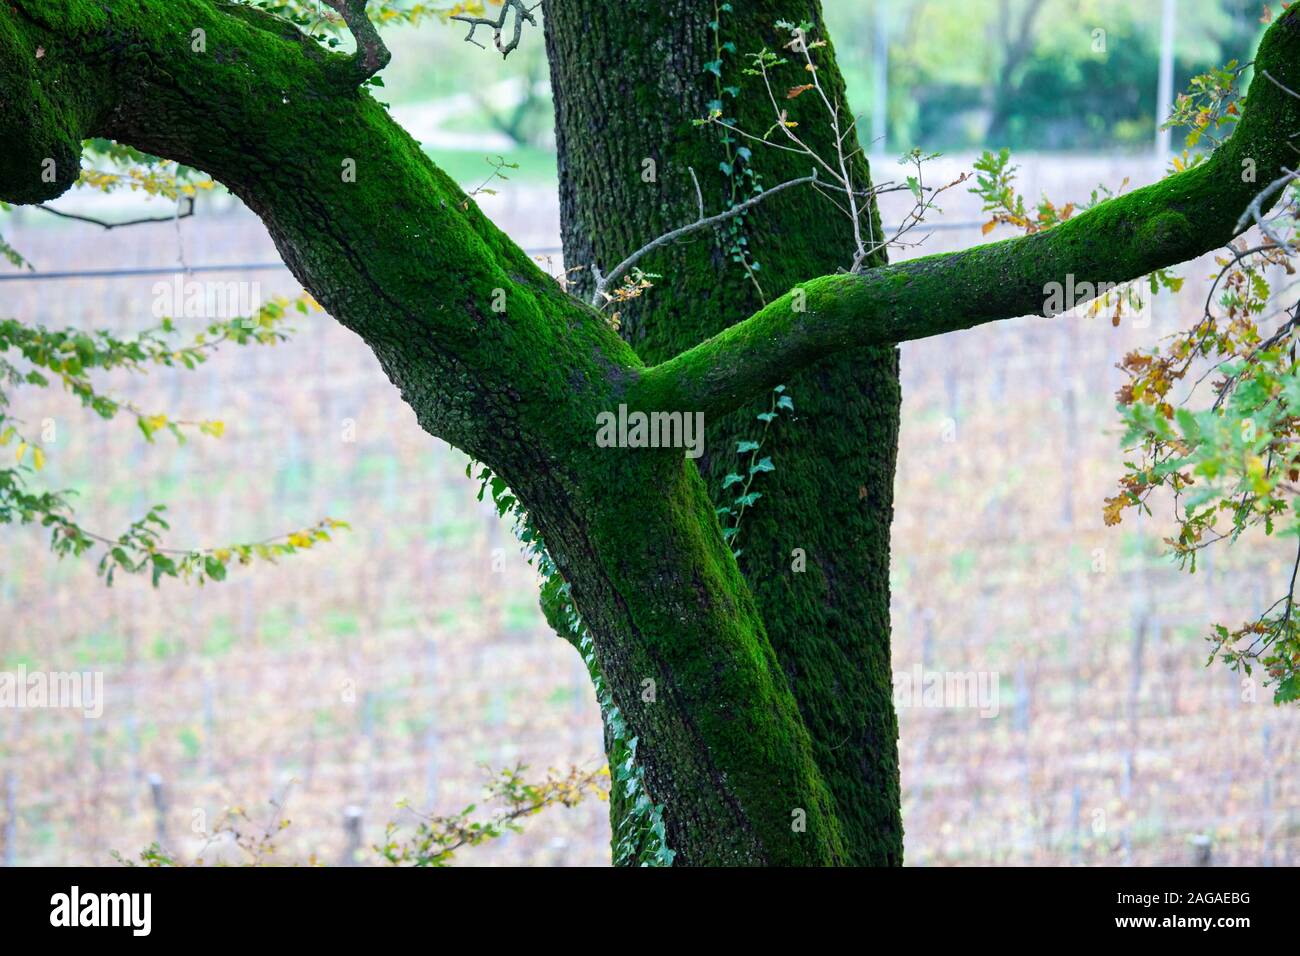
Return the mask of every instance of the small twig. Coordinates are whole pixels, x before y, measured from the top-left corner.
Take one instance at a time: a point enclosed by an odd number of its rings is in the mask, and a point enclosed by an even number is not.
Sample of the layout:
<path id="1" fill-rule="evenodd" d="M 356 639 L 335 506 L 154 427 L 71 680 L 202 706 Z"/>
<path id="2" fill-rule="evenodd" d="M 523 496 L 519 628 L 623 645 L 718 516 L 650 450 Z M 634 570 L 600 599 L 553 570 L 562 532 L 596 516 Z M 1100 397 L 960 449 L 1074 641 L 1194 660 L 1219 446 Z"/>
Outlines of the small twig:
<path id="1" fill-rule="evenodd" d="M 591 266 L 596 282 L 592 305 L 600 306 L 603 299 L 608 299 L 607 290 L 611 282 L 626 272 L 645 255 L 688 234 L 714 226 L 728 219 L 741 214 L 765 199 L 795 185 L 818 182 L 815 170 L 810 176 L 789 180 L 755 195 L 723 212 L 707 218 L 702 216 L 695 221 L 664 234 L 634 252 L 607 273 L 602 274 L 596 266 Z"/>
<path id="2" fill-rule="evenodd" d="M 541 6 L 540 0 L 531 7 L 525 6 L 523 0 L 505 0 L 499 15 L 496 19 L 458 14 L 452 15 L 450 19 L 470 24 L 470 31 L 464 40 L 486 50 L 484 45 L 474 39 L 474 34 L 478 27 L 484 26 L 493 29 L 493 40 L 497 50 L 505 57 L 517 47 L 521 40 L 523 22 L 527 22 L 535 27 L 537 24 L 532 12 Z M 515 10 L 513 37 L 503 44 L 502 35 L 508 15 L 511 10 Z"/>
<path id="3" fill-rule="evenodd" d="M 195 214 L 195 201 L 193 196 L 182 197 L 188 204 L 184 211 L 164 216 L 142 218 L 120 222 L 108 222 L 95 218 L 62 211 L 44 204 L 37 204 L 35 208 L 58 217 L 96 225 L 108 230 L 152 223 L 171 222 L 177 219 L 185 219 Z"/>
<path id="4" fill-rule="evenodd" d="M 1298 546 L 1297 553 L 1286 598 L 1286 610 L 1280 629 L 1284 632 L 1288 627 L 1294 606 L 1294 597 L 1298 574 L 1300 574 L 1300 546 Z"/>
<path id="5" fill-rule="evenodd" d="M 1288 241 L 1279 238 L 1265 220 L 1262 207 L 1273 195 L 1289 183 L 1300 177 L 1295 171 L 1282 167 L 1284 175 L 1276 179 L 1257 194 L 1237 221 L 1235 230 L 1238 234 L 1248 228 L 1252 221 L 1259 226 L 1261 231 L 1270 241 L 1286 250 L 1288 254 L 1294 254 L 1294 250 Z"/>
<path id="6" fill-rule="evenodd" d="M 693 167 L 688 167 L 691 176 L 694 184 L 697 199 L 698 213 L 700 219 L 703 219 L 705 215 L 704 210 L 704 205 L 701 188 L 697 177 Z"/>
<path id="7" fill-rule="evenodd" d="M 1300 94 L 1280 82 L 1275 78 L 1266 70 L 1261 70 L 1261 74 L 1276 86 L 1284 92 L 1293 97 L 1300 99 Z"/>

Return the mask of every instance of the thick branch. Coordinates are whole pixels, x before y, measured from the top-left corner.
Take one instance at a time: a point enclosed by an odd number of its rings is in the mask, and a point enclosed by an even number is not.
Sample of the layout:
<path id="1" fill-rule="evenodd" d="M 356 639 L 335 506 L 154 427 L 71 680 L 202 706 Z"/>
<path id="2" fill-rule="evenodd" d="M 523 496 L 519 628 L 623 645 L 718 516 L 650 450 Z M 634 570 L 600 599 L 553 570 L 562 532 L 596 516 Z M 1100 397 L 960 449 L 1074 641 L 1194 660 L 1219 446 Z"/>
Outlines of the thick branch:
<path id="1" fill-rule="evenodd" d="M 110 15 L 94 4 L 69 6 L 75 15 L 39 0 L 0 3 L 0 166 L 0 200 L 28 204 L 50 201 L 72 186 L 79 174 L 82 140 L 100 135 L 205 171 L 228 187 L 264 220 L 286 263 L 329 312 L 368 341 L 429 430 L 489 460 L 506 421 L 526 417 L 546 429 L 572 391 L 566 361 L 588 385 L 586 400 L 602 403 L 608 369 L 639 362 L 593 310 L 573 301 L 479 211 L 363 89 L 338 89 L 337 78 L 351 74 L 354 58 L 329 53 L 292 25 L 254 8 L 205 0 L 153 0 Z M 206 53 L 191 47 L 194 30 L 203 31 Z M 524 362 L 519 356 L 550 355 L 556 364 Z M 585 425 L 595 414 L 575 407 L 572 414 Z M 358 0 L 348 0 L 354 23 L 362 8 Z"/>
<path id="2" fill-rule="evenodd" d="M 326 0 L 327 4 L 340 14 L 356 42 L 356 50 L 351 60 L 352 70 L 357 83 L 365 81 L 385 67 L 391 59 L 391 55 L 366 13 L 366 0 Z"/>
<path id="3" fill-rule="evenodd" d="M 1297 150 L 1288 138 L 1300 129 L 1300 101 L 1289 90 L 1300 89 L 1300 7 L 1293 7 L 1277 20 L 1263 39 L 1256 61 L 1257 71 L 1237 131 L 1206 162 L 1155 184 L 1105 202 L 1049 231 L 874 269 L 860 275 L 827 276 L 804 283 L 741 323 L 645 372 L 629 390 L 629 399 L 638 407 L 723 414 L 817 360 L 844 349 L 908 341 L 1024 315 L 1053 313 L 1053 283 L 1077 294 L 1063 309 L 1075 307 L 1117 285 L 1199 256 L 1225 245 L 1239 233 L 1239 221 L 1249 208 L 1265 213 L 1277 196 L 1258 197 L 1263 186 L 1294 163 Z"/>

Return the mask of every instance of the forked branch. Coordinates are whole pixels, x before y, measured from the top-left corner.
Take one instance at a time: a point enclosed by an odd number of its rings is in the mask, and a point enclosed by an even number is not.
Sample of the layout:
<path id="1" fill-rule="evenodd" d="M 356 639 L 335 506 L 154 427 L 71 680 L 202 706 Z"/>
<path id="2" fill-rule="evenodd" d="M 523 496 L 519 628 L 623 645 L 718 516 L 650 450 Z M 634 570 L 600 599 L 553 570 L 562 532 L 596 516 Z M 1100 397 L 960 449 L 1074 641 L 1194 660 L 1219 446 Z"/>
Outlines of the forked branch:
<path id="1" fill-rule="evenodd" d="M 493 32 L 493 41 L 496 48 L 504 57 L 517 48 L 521 40 L 523 23 L 527 22 L 535 27 L 537 24 L 532 12 L 542 5 L 540 1 L 532 6 L 526 6 L 523 0 L 505 0 L 497 19 L 459 14 L 452 15 L 450 19 L 470 24 L 470 30 L 465 41 L 487 49 L 473 37 L 479 26 L 489 27 Z M 515 14 L 513 34 L 510 40 L 502 42 L 508 16 L 513 9 Z"/>

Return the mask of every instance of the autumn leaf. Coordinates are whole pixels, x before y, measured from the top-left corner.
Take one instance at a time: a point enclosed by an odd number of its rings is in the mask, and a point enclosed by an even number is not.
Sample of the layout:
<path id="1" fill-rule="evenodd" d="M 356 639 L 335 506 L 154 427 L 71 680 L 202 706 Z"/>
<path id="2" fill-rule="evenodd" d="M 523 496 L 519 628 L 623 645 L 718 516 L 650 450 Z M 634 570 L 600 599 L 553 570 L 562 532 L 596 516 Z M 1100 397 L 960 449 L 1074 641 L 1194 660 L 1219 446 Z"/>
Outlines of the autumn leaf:
<path id="1" fill-rule="evenodd" d="M 1120 524 L 1122 519 L 1122 512 L 1128 503 L 1126 495 L 1119 495 L 1114 497 L 1105 499 L 1105 505 L 1103 509 L 1103 518 L 1106 526 L 1114 526 Z"/>

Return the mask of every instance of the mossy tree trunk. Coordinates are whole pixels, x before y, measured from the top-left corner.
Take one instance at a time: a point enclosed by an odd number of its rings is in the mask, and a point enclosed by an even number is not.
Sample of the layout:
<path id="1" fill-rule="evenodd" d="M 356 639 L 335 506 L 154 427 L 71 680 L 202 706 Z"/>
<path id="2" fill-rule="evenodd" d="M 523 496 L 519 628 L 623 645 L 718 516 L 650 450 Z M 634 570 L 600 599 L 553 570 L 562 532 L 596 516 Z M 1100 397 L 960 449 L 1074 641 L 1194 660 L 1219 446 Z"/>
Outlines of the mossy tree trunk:
<path id="1" fill-rule="evenodd" d="M 262 217 L 286 263 L 333 316 L 367 342 L 423 427 L 492 467 L 527 506 L 592 633 L 598 666 L 636 736 L 647 787 L 664 808 L 669 843 L 682 863 L 821 865 L 885 859 L 898 830 L 871 830 L 886 814 L 877 806 L 845 808 L 845 766 L 826 754 L 826 727 L 852 729 L 863 754 L 894 739 L 880 675 L 886 672 L 883 551 L 863 563 L 865 587 L 877 589 L 879 625 L 857 630 L 820 609 L 808 622 L 845 638 L 827 666 L 815 656 L 820 634 L 798 636 L 795 619 L 776 614 L 783 647 L 771 640 L 764 619 L 786 588 L 803 615 L 853 588 L 835 580 L 846 554 L 808 555 L 816 574 L 793 580 L 781 568 L 797 541 L 762 508 L 742 534 L 753 534 L 747 584 L 724 539 L 702 471 L 678 449 L 606 448 L 596 442 L 596 417 L 624 404 L 634 411 L 704 413 L 717 444 L 743 432 L 720 421 L 786 381 L 802 395 L 800 413 L 825 421 L 814 385 L 851 382 L 824 362 L 858 349 L 869 386 L 850 393 L 851 407 L 881 430 L 868 494 L 887 495 L 897 398 L 890 390 L 893 343 L 1042 310 L 1045 285 L 1071 275 L 1094 283 L 1130 280 L 1222 245 L 1260 188 L 1240 175 L 1247 160 L 1266 183 L 1290 162 L 1288 136 L 1300 127 L 1300 102 L 1281 87 L 1300 88 L 1300 6 L 1277 17 L 1256 57 L 1257 79 L 1233 138 L 1208 161 L 1185 173 L 1106 202 L 1049 232 L 839 276 L 806 249 L 819 234 L 778 198 L 746 227 L 768 253 L 768 300 L 740 323 L 722 297 L 747 295 L 723 272 L 711 297 L 699 277 L 708 249 L 674 250 L 658 297 L 679 296 L 677 315 L 701 309 L 709 326 L 689 326 L 652 299 L 634 350 L 593 308 L 571 297 L 493 225 L 358 83 L 380 62 L 374 36 L 364 36 L 361 58 L 326 52 L 292 26 L 256 9 L 212 0 L 7 0 L 0 16 L 0 201 L 36 204 L 59 196 L 77 180 L 82 139 L 99 135 L 206 170 Z M 858 452 L 812 436 L 774 446 L 790 479 L 767 490 L 823 540 L 835 543 L 812 500 Z M 841 716 L 822 692 L 838 682 L 845 695 L 864 693 L 878 726 L 862 729 L 862 705 L 845 699 Z M 862 769 L 874 795 L 891 785 L 893 765 Z M 664 186 L 662 225 L 677 225 L 679 193 Z M 872 541 L 883 540 L 888 509 L 883 499 L 863 514 L 881 516 Z M 595 12 L 574 30 L 609 29 Z M 626 109 L 636 109 L 635 83 L 625 78 Z M 838 673 L 860 659 L 879 671 Z M 615 243 L 645 241 L 641 225 Z M 688 27 L 664 20 L 665 36 Z M 824 241 L 844 242 L 832 225 Z"/>
<path id="2" fill-rule="evenodd" d="M 864 865 L 899 864 L 902 856 L 896 720 L 892 705 L 889 635 L 889 540 L 900 401 L 896 348 L 889 346 L 849 351 L 804 370 L 786 382 L 796 413 L 773 423 L 762 451 L 777 467 L 752 485 L 763 497 L 742 516 L 738 560 L 812 740 L 815 760 L 831 792 L 848 863 Z M 709 215 L 750 194 L 751 170 L 768 187 L 808 175 L 812 160 L 738 139 L 728 151 L 722 129 L 695 124 L 719 104 L 741 129 L 762 132 L 773 126 L 774 112 L 760 81 L 744 75 L 749 53 L 780 48 L 791 36 L 775 24 L 810 22 L 816 39 L 826 39 L 819 2 L 771 0 L 733 4 L 729 13 L 711 0 L 642 0 L 615 5 L 602 0 L 547 0 L 545 21 L 556 117 L 565 262 L 579 291 L 590 293 L 592 264 L 607 269 L 651 239 L 698 217 L 694 170 Z M 854 249 L 851 221 L 811 186 L 800 186 L 748 212 L 742 228 L 697 233 L 639 262 L 643 270 L 662 276 L 648 294 L 619 306 L 622 332 L 645 361 L 663 361 L 746 317 L 805 278 L 849 267 Z M 701 470 L 715 502 L 736 497 L 721 486 L 727 473 L 744 470 L 736 444 L 763 431 L 755 416 L 770 409 L 763 395 L 734 414 L 711 420 Z M 811 95 L 786 102 L 802 139 L 827 159 L 835 157 L 832 127 L 819 99 Z M 821 82 L 844 104 L 842 83 L 831 48 L 816 50 Z M 734 261 L 729 246 L 742 235 L 757 272 Z M 852 165 L 861 189 L 871 181 L 862 155 Z M 781 72 L 791 83 L 804 82 L 797 66 Z M 848 135 L 845 150 L 857 150 L 856 136 Z"/>

